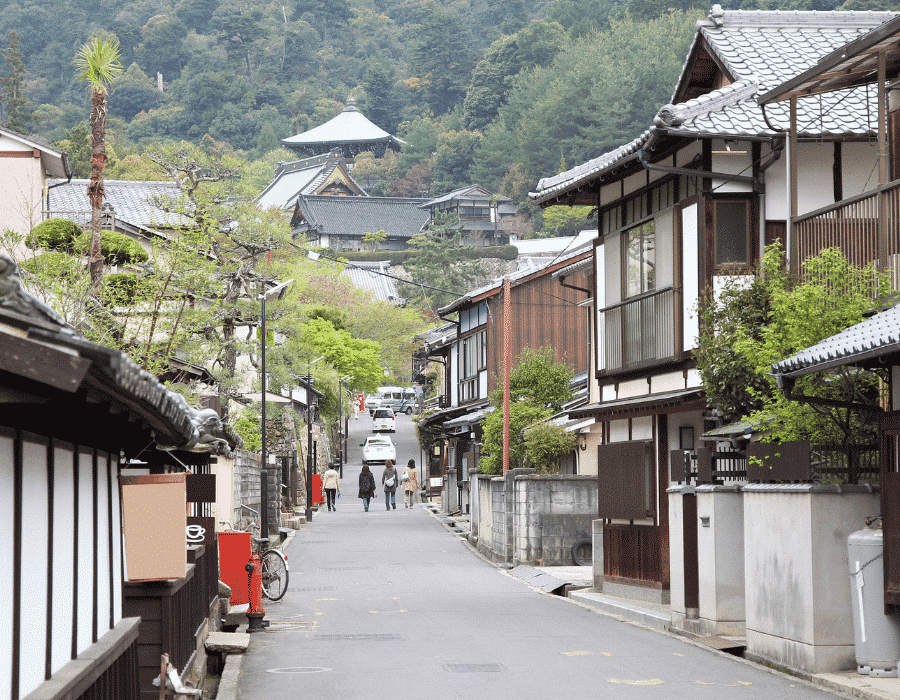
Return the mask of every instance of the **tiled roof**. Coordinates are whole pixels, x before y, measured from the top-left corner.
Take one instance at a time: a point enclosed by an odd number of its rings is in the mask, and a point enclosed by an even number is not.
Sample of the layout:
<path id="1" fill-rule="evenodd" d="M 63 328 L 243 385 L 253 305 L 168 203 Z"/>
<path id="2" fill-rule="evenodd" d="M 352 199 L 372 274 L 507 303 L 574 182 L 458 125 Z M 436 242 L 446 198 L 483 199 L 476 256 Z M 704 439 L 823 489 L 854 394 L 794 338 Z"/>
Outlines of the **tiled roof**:
<path id="1" fill-rule="evenodd" d="M 651 128 L 629 143 L 567 171 L 541 180 L 529 197 L 539 203 L 585 186 L 602 174 L 637 158 L 638 151 L 653 138 L 669 134 L 677 136 L 773 136 L 789 126 L 787 104 L 769 105 L 764 113 L 756 102 L 756 97 L 815 64 L 821 57 L 896 16 L 888 12 L 793 12 L 725 11 L 715 4 L 708 20 L 698 22 L 696 35 L 672 99 L 683 93 L 690 78 L 692 58 L 701 44 L 708 47 L 733 81 L 730 85 L 682 103 L 665 105 L 658 112 Z M 877 108 L 868 102 L 865 87 L 798 100 L 798 122 L 800 135 L 816 137 L 839 135 L 871 136 L 877 133 Z"/>
<path id="2" fill-rule="evenodd" d="M 494 195 L 478 185 L 470 185 L 453 191 L 431 200 L 422 205 L 424 207 L 430 207 L 445 202 L 452 201 L 456 199 L 482 200 L 487 201 L 496 196 L 497 203 L 504 203 L 513 201 L 509 197 Z"/>
<path id="3" fill-rule="evenodd" d="M 167 181 L 131 181 L 105 180 L 106 201 L 114 210 L 116 218 L 138 227 L 147 229 L 158 228 L 169 228 L 192 225 L 192 220 L 184 215 L 164 211 L 158 204 L 167 201 L 176 202 L 180 196 L 180 192 L 176 185 Z M 89 181 L 82 179 L 69 182 L 57 180 L 51 181 L 49 192 L 49 210 L 63 216 L 70 212 L 90 212 L 91 208 L 86 189 Z"/>
<path id="4" fill-rule="evenodd" d="M 386 303 L 397 305 L 402 305 L 405 301 L 398 293 L 394 280 L 382 273 L 387 273 L 389 262 L 383 261 L 376 262 L 354 262 L 346 265 L 341 274 L 349 278 L 356 287 L 368 292 L 377 299 Z"/>
<path id="5" fill-rule="evenodd" d="M 563 266 L 566 262 L 570 263 L 580 256 L 589 256 L 593 251 L 591 243 L 565 255 L 558 256 L 541 267 L 528 266 L 509 274 L 510 281 L 514 282 L 549 269 L 550 267 Z M 441 315 L 447 314 L 469 303 L 476 298 L 489 292 L 501 289 L 503 285 L 503 278 L 498 278 L 488 284 L 470 291 L 437 311 Z"/>
<path id="6" fill-rule="evenodd" d="M 348 104 L 340 114 L 327 122 L 305 132 L 282 140 L 283 145 L 291 146 L 356 143 L 373 143 L 387 141 L 391 142 L 398 146 L 404 142 L 380 128 L 369 120 L 352 104 Z"/>
<path id="7" fill-rule="evenodd" d="M 855 364 L 900 351 L 900 303 L 834 335 L 792 356 L 773 365 L 773 374 L 794 377 L 799 377 L 807 374 L 841 366 Z"/>
<path id="8" fill-rule="evenodd" d="M 295 204 L 297 196 L 301 194 L 313 194 L 344 161 L 340 156 L 330 153 L 291 162 L 279 164 L 272 181 L 257 198 L 258 204 L 264 209 L 275 207 L 285 210 L 291 209 Z M 364 194 L 364 190 L 347 174 L 347 178 Z"/>
<path id="9" fill-rule="evenodd" d="M 426 200 L 415 198 L 354 197 L 318 195 L 301 195 L 298 199 L 298 206 L 306 222 L 296 229 L 300 232 L 314 229 L 328 235 L 360 239 L 366 234 L 384 230 L 391 239 L 408 239 L 420 232 L 429 219 L 429 214 L 419 207 Z"/>

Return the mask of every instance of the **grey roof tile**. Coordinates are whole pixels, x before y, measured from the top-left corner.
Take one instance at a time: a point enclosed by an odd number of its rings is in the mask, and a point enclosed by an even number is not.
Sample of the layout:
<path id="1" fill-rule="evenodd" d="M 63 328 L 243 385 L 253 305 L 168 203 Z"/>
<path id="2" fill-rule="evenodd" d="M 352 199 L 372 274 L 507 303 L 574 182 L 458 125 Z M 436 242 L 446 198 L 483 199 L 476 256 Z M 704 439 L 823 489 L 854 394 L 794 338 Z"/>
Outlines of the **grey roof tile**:
<path id="1" fill-rule="evenodd" d="M 839 366 L 847 365 L 893 353 L 900 352 L 900 303 L 836 334 L 792 356 L 772 365 L 774 374 L 798 376 Z"/>
<path id="2" fill-rule="evenodd" d="M 353 197 L 318 195 L 300 195 L 298 199 L 298 206 L 306 223 L 299 225 L 296 230 L 302 232 L 313 229 L 329 235 L 360 239 L 367 233 L 384 230 L 390 238 L 408 239 L 420 232 L 429 219 L 429 212 L 421 209 L 420 205 L 427 200 L 419 198 Z"/>
<path id="3" fill-rule="evenodd" d="M 345 266 L 341 274 L 349 278 L 356 287 L 370 293 L 374 298 L 387 303 L 398 305 L 405 301 L 398 293 L 394 280 L 384 274 L 388 272 L 389 262 L 385 261 L 375 262 L 354 262 Z"/>
<path id="4" fill-rule="evenodd" d="M 128 223 L 146 229 L 159 228 L 169 228 L 192 225 L 192 219 L 181 214 L 167 212 L 158 205 L 166 201 L 177 202 L 180 196 L 180 190 L 170 181 L 131 181 L 105 180 L 106 201 L 113 209 L 117 218 Z M 80 179 L 69 182 L 62 180 L 52 180 L 49 192 L 49 212 L 62 216 L 75 212 L 90 212 L 91 208 L 87 193 L 88 180 Z"/>
<path id="5" fill-rule="evenodd" d="M 733 84 L 677 105 L 666 105 L 659 110 L 652 128 L 633 141 L 565 172 L 540 180 L 529 198 L 541 202 L 584 186 L 600 174 L 631 160 L 653 135 L 661 131 L 678 135 L 773 136 L 776 132 L 769 127 L 756 101 L 757 97 L 810 67 L 825 55 L 897 16 L 889 12 L 797 12 L 725 11 L 715 4 L 708 19 L 697 23 L 697 31 L 673 96 L 673 101 L 682 93 L 690 77 L 691 58 L 700 43 L 707 45 L 734 80 Z M 844 135 L 871 136 L 877 132 L 875 96 L 864 87 L 798 100 L 798 123 L 801 136 L 820 137 Z M 789 125 L 786 102 L 768 106 L 766 112 L 770 123 L 781 131 Z"/>

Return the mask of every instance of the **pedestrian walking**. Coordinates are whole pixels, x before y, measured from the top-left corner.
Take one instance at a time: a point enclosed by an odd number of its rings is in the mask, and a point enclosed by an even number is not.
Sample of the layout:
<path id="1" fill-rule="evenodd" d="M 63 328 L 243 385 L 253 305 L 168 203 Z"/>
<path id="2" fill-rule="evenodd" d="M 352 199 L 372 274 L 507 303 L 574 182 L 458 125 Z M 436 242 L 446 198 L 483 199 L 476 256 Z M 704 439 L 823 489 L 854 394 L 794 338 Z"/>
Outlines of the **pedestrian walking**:
<path id="1" fill-rule="evenodd" d="M 336 494 L 340 494 L 339 474 L 334 468 L 334 464 L 329 462 L 329 467 L 323 476 L 323 488 L 325 492 L 328 509 L 330 511 L 336 510 L 336 506 L 335 502 Z"/>
<path id="2" fill-rule="evenodd" d="M 404 490 L 404 502 L 405 508 L 412 508 L 415 494 L 419 489 L 418 477 L 414 459 L 410 459 L 405 469 L 401 478 Z"/>
<path id="3" fill-rule="evenodd" d="M 385 491 L 385 501 L 387 510 L 396 509 L 395 495 L 398 483 L 400 477 L 391 460 L 386 460 L 385 464 L 385 468 L 382 475 L 382 481 Z"/>
<path id="4" fill-rule="evenodd" d="M 363 465 L 359 478 L 359 496 L 363 501 L 365 511 L 369 510 L 370 499 L 374 497 L 376 490 L 376 485 L 374 476 L 367 465 Z"/>

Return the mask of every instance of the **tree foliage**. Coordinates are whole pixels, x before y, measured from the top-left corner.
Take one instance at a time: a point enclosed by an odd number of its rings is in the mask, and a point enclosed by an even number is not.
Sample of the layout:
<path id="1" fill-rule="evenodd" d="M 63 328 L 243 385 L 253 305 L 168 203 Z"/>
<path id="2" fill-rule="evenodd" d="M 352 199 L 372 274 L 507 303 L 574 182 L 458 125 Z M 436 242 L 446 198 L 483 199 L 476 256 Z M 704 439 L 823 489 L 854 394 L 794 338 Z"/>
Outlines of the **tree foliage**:
<path id="1" fill-rule="evenodd" d="M 862 320 L 889 291 L 889 280 L 870 265 L 857 268 L 838 249 L 827 249 L 804 262 L 801 278 L 792 278 L 783 267 L 783 250 L 776 244 L 767 249 L 760 267 L 751 283 L 732 283 L 717 297 L 708 292 L 700 308 L 701 329 L 696 356 L 708 400 L 728 421 L 747 416 L 751 422 L 766 426 L 767 439 L 777 441 L 799 440 L 846 445 L 871 441 L 871 424 L 860 411 L 788 400 L 771 378 L 772 365 Z M 830 372 L 812 374 L 799 380 L 794 390 L 799 395 L 876 407 L 878 399 L 877 376 L 847 368 Z"/>
<path id="2" fill-rule="evenodd" d="M 525 430 L 525 454 L 528 465 L 534 467 L 538 473 L 559 473 L 559 461 L 571 453 L 575 445 L 577 435 L 573 432 L 566 432 L 563 426 L 545 420 Z"/>

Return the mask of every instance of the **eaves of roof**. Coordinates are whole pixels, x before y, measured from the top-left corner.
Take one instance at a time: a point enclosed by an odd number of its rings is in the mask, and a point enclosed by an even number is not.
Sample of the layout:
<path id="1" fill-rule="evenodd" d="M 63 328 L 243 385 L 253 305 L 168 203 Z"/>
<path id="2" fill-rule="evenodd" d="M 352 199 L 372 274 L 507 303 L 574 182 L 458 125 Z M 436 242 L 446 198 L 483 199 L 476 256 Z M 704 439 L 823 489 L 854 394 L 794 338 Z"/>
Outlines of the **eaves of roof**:
<path id="1" fill-rule="evenodd" d="M 569 411 L 569 416 L 576 417 L 605 419 L 623 416 L 642 416 L 660 413 L 677 412 L 705 406 L 704 394 L 702 389 L 688 389 L 591 404 L 586 405 Z"/>

